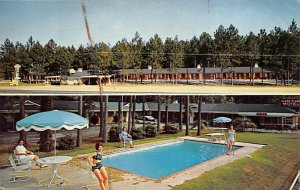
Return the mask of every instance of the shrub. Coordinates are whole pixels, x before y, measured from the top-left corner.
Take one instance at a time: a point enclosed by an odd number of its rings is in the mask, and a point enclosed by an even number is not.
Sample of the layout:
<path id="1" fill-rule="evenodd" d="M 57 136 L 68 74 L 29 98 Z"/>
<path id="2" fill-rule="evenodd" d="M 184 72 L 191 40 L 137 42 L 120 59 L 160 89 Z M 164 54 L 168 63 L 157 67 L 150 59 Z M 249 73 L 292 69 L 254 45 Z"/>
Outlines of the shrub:
<path id="1" fill-rule="evenodd" d="M 234 118 L 232 122 L 234 127 L 235 127 L 235 130 L 240 131 L 244 131 L 245 128 L 253 128 L 251 129 L 257 128 L 257 126 L 250 118 L 244 117 L 246 118 L 236 117 L 238 118 Z"/>
<path id="2" fill-rule="evenodd" d="M 134 140 L 141 139 L 145 138 L 145 132 L 141 131 L 143 130 L 139 128 L 135 128 L 130 130 L 132 131 L 130 133 L 132 137 Z"/>
<path id="3" fill-rule="evenodd" d="M 8 124 L 10 123 L 7 122 L 5 117 L 1 115 L 0 116 L 0 124 L 1 128 L 0 126 L 0 131 L 5 132 L 7 132 L 9 130 L 9 126 L 12 126 Z"/>
<path id="4" fill-rule="evenodd" d="M 40 132 L 40 141 L 37 143 L 39 143 L 39 147 L 40 151 L 47 152 L 48 152 L 54 149 L 54 143 L 52 131 L 48 130 Z"/>
<path id="5" fill-rule="evenodd" d="M 119 114 L 117 112 L 113 117 L 113 123 L 118 123 L 118 122 L 120 118 Z"/>
<path id="6" fill-rule="evenodd" d="M 108 134 L 109 138 L 108 141 L 111 142 L 116 142 L 120 141 L 119 139 L 119 135 L 121 132 L 121 128 L 118 126 L 112 126 L 110 129 L 109 133 Z"/>
<path id="7" fill-rule="evenodd" d="M 203 129 L 208 127 L 208 121 L 203 119 L 201 119 L 201 124 L 200 122 L 201 129 Z M 195 120 L 193 123 L 193 125 L 191 129 L 193 129 L 198 127 L 198 120 Z"/>
<path id="8" fill-rule="evenodd" d="M 98 122 L 98 116 L 97 115 L 93 115 L 90 119 L 90 123 L 94 125 L 95 126 Z"/>
<path id="9" fill-rule="evenodd" d="M 59 138 L 57 142 L 58 142 L 58 146 L 57 149 L 62 150 L 71 150 L 75 148 L 75 138 L 71 137 L 73 136 L 67 135 L 64 137 Z"/>
<path id="10" fill-rule="evenodd" d="M 148 137 L 153 137 L 157 136 L 157 133 L 155 125 L 150 124 L 146 126 L 145 129 L 145 136 Z"/>
<path id="11" fill-rule="evenodd" d="M 171 124 L 164 126 L 163 131 L 164 134 L 177 134 L 179 131 L 178 127 L 174 124 L 170 125 Z"/>

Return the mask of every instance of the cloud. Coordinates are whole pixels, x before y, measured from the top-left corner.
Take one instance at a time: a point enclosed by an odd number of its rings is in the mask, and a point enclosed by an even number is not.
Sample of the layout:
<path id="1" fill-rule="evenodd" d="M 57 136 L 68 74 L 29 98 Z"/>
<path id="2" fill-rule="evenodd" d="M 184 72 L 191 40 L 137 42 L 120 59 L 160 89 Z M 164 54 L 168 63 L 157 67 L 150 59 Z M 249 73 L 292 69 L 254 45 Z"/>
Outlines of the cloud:
<path id="1" fill-rule="evenodd" d="M 300 0 L 297 0 L 298 4 L 300 4 Z"/>

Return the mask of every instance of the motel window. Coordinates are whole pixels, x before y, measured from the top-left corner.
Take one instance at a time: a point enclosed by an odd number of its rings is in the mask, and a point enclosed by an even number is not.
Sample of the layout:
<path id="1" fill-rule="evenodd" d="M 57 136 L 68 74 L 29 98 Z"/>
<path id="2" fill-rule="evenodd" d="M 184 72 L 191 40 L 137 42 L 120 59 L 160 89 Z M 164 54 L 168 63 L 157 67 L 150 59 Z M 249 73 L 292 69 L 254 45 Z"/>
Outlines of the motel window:
<path id="1" fill-rule="evenodd" d="M 291 118 L 286 118 L 285 123 L 288 124 L 293 124 L 293 119 Z"/>

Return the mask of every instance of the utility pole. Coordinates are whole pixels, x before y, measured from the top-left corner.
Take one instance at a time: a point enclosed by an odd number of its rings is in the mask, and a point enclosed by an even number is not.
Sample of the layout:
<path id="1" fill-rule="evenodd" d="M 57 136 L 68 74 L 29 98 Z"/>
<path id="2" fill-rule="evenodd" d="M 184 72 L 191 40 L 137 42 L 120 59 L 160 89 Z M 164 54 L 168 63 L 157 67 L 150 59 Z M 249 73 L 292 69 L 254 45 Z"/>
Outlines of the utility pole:
<path id="1" fill-rule="evenodd" d="M 77 129 L 77 134 L 76 147 L 80 147 L 82 143 L 82 134 L 81 129 Z M 78 110 L 79 115 L 81 115 L 82 117 L 83 113 L 83 97 L 81 96 L 79 96 L 79 101 L 78 108 L 79 112 Z"/>
<path id="2" fill-rule="evenodd" d="M 185 109 L 186 113 L 186 134 L 184 135 L 189 136 L 189 95 L 187 95 L 186 98 L 186 106 L 185 107 L 186 111 Z"/>
<path id="3" fill-rule="evenodd" d="M 201 120 L 202 120 L 201 116 L 201 112 L 202 108 L 201 110 L 202 102 L 202 96 L 199 96 L 198 103 L 198 121 L 197 126 L 198 124 L 197 128 L 198 126 L 197 131 L 197 136 L 200 136 L 201 134 Z"/>
<path id="4" fill-rule="evenodd" d="M 87 19 L 86 5 L 85 0 L 82 0 L 81 4 L 82 6 L 82 11 L 84 19 L 86 32 L 88 37 L 89 43 L 90 41 L 91 46 L 94 46 L 95 44 L 91 37 L 90 30 L 89 31 L 88 17 Z"/>
<path id="5" fill-rule="evenodd" d="M 105 119 L 103 130 L 103 142 L 106 143 L 107 143 L 107 133 L 108 121 L 107 117 L 108 119 L 108 95 L 106 95 L 105 98 L 105 115 L 104 119 Z"/>

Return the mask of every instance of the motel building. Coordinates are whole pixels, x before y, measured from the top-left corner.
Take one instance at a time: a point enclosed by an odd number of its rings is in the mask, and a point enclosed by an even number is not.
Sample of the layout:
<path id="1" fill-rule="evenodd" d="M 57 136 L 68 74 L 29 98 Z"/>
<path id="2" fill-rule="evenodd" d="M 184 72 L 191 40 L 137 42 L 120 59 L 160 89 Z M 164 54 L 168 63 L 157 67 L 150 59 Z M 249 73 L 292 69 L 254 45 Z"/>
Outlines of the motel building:
<path id="1" fill-rule="evenodd" d="M 210 126 L 218 126 L 211 121 L 216 117 L 223 116 L 233 119 L 238 117 L 241 118 L 249 118 L 257 125 L 257 129 L 293 130 L 297 130 L 297 128 L 300 124 L 300 114 L 294 110 L 279 104 L 201 104 L 201 115 L 202 119 L 208 121 Z M 6 107 L 4 102 L 0 102 L 0 125 L 9 125 L 9 130 L 14 130 L 15 124 L 20 118 L 19 104 L 17 100 L 13 105 L 13 109 Z M 100 109 L 99 102 L 83 102 L 83 115 L 91 120 L 97 118 L 96 124 L 100 123 L 99 117 Z M 78 113 L 79 101 L 61 101 L 53 100 L 53 110 L 60 110 Z M 170 123 L 179 123 L 180 119 L 180 103 L 175 102 L 168 105 L 168 117 Z M 114 119 L 118 114 L 119 106 L 119 102 L 108 102 L 108 116 L 107 121 L 110 126 L 114 124 Z M 39 112 L 40 108 L 40 101 L 35 101 L 25 100 L 25 115 L 27 116 Z M 158 117 L 158 104 L 151 102 L 145 102 L 145 115 L 150 115 L 157 119 Z M 197 119 L 198 105 L 196 104 L 189 104 L 189 122 L 191 127 Z M 129 103 L 125 102 L 121 106 L 121 112 L 123 116 L 123 122 L 129 122 Z M 161 109 L 161 127 L 164 126 L 166 115 L 165 108 L 166 108 L 165 104 L 161 104 L 160 111 Z M 137 117 L 142 116 L 143 107 L 143 103 L 136 103 L 135 109 Z M 182 116 L 184 124 L 186 120 L 185 113 L 185 107 L 183 104 L 182 111 Z M 11 123 L 4 123 L 3 117 L 11 117 Z"/>
<path id="2" fill-rule="evenodd" d="M 188 81 L 186 80 L 195 81 L 204 80 L 211 81 L 222 80 L 220 79 L 227 80 L 248 80 L 252 78 L 255 80 L 259 80 L 263 79 L 267 80 L 274 79 L 274 74 L 270 71 L 263 69 L 256 64 L 252 72 L 252 77 L 251 77 L 250 67 L 230 67 L 223 69 L 223 73 L 220 67 L 210 68 L 201 69 L 193 68 L 178 68 L 177 70 L 165 69 L 140 69 L 142 70 L 136 69 L 127 69 L 121 72 L 125 77 L 127 81 L 148 81 L 152 80 L 161 81 Z"/>

